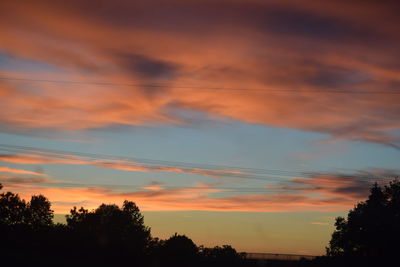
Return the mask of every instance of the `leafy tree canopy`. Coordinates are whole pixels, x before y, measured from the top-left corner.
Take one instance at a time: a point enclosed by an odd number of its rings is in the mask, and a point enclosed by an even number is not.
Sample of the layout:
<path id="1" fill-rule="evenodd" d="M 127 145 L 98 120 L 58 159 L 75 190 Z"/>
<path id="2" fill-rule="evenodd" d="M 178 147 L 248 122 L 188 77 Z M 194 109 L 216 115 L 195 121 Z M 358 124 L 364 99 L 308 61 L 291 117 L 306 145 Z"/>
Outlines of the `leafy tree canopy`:
<path id="1" fill-rule="evenodd" d="M 26 202 L 18 196 L 20 195 L 10 192 L 4 192 L 0 194 L 0 224 L 7 225 L 18 225 L 22 224 L 31 226 L 32 227 L 42 227 L 52 225 L 53 213 L 51 209 L 51 205 L 48 199 L 42 195 L 37 195 L 32 196 L 30 201 Z M 2 185 L 0 183 L 0 189 L 2 189 Z"/>
<path id="2" fill-rule="evenodd" d="M 347 218 L 337 217 L 335 225 L 336 229 L 332 235 L 327 252 L 327 256 L 362 256 L 383 257 L 393 255 L 399 249 L 400 231 L 400 180 L 395 180 L 382 188 L 375 183 L 371 189 L 370 194 L 367 200 L 357 204 L 354 209 L 349 211 Z"/>
<path id="3" fill-rule="evenodd" d="M 134 202 L 124 201 L 122 208 L 120 208 L 116 205 L 112 204 L 102 204 L 96 209 L 92 211 L 82 208 L 78 210 L 75 206 L 70 212 L 70 215 L 66 215 L 67 221 L 67 225 L 73 232 L 78 234 L 86 242 L 92 242 L 92 244 L 103 247 L 110 247 L 124 249 L 134 251 L 138 254 L 143 254 L 151 238 L 150 233 L 150 229 L 144 225 L 144 219 L 139 209 Z"/>
<path id="4" fill-rule="evenodd" d="M 175 266 L 182 266 L 193 265 L 197 261 L 198 257 L 198 249 L 194 242 L 191 239 L 184 235 L 179 235 L 176 233 L 168 239 L 164 241 L 161 247 L 161 257 L 162 261 L 168 265 Z"/>

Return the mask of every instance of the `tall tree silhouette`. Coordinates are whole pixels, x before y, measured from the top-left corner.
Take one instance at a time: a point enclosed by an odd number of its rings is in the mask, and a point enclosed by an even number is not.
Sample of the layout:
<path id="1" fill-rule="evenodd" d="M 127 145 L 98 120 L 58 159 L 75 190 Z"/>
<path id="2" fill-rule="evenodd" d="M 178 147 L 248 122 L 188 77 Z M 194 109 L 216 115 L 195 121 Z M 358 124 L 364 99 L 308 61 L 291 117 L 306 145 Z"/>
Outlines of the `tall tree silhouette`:
<path id="1" fill-rule="evenodd" d="M 347 218 L 340 217 L 336 218 L 336 229 L 333 234 L 327 251 L 327 255 L 332 256 L 361 256 L 385 258 L 390 257 L 396 253 L 400 247 L 399 241 L 400 235 L 400 181 L 395 180 L 386 185 L 383 189 L 375 183 L 371 189 L 369 197 L 366 201 L 358 203 L 355 208 L 349 211 Z"/>

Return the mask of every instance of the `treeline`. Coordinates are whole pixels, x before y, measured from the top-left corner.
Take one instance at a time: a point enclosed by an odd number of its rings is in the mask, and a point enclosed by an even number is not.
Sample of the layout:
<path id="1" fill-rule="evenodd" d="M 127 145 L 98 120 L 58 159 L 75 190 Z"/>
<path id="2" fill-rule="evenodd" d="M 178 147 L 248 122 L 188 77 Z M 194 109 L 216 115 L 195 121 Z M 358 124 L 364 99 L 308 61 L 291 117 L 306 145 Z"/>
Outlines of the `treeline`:
<path id="1" fill-rule="evenodd" d="M 266 261 L 262 262 L 246 259 L 245 254 L 239 253 L 229 245 L 211 248 L 199 247 L 188 236 L 175 234 L 165 241 L 151 236 L 150 228 L 144 225 L 144 217 L 134 202 L 125 201 L 122 206 L 101 204 L 97 209 L 90 211 L 83 208 L 78 209 L 74 207 L 66 217 L 67 224 L 54 224 L 50 201 L 42 195 L 34 196 L 27 202 L 12 192 L 4 192 L 0 194 L 0 263 L 8 263 L 12 266 L 129 266 L 159 267 L 176 266 L 195 267 L 205 266 L 214 267 L 229 266 L 233 267 L 268 266 L 390 266 L 392 262 L 398 262 L 397 254 L 400 249 L 400 181 L 394 180 L 382 188 L 376 184 L 370 190 L 370 194 L 367 200 L 359 203 L 349 212 L 347 218 L 341 217 L 336 218 L 335 230 L 327 248 L 327 254 L 312 261 L 303 260 L 297 261 Z"/>
<path id="2" fill-rule="evenodd" d="M 175 234 L 165 241 L 151 236 L 150 228 L 144 225 L 144 218 L 136 204 L 130 201 L 125 201 L 122 206 L 101 204 L 97 209 L 92 211 L 82 208 L 78 209 L 74 207 L 66 217 L 66 224 L 54 223 L 51 205 L 47 198 L 41 195 L 31 197 L 31 200 L 27 202 L 12 192 L 2 192 L 0 196 L 0 236 L 1 256 L 0 261 L 15 266 L 145 266 L 247 266 L 252 265 L 250 261 L 246 261 L 244 256 L 228 245 L 209 248 L 198 246 L 187 236 Z"/>

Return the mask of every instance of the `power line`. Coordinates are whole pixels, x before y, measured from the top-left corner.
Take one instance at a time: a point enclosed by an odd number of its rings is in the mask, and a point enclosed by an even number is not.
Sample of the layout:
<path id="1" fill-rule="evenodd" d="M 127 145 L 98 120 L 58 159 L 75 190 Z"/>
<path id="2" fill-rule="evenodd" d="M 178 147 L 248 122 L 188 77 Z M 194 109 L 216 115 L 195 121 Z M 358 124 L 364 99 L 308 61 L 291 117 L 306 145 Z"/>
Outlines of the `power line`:
<path id="1" fill-rule="evenodd" d="M 201 90 L 222 91 L 241 92 L 246 91 L 250 91 L 264 93 L 320 93 L 355 94 L 400 94 L 400 90 L 394 90 L 390 91 L 386 90 L 381 90 L 355 91 L 332 89 L 317 90 L 307 89 L 303 89 L 299 90 L 295 89 L 274 89 L 252 88 L 243 88 L 221 87 L 193 86 L 186 86 L 169 84 L 129 83 L 95 82 L 97 81 L 79 81 L 63 80 L 41 79 L 19 78 L 0 76 L 0 80 L 10 81 L 29 82 L 37 82 L 65 84 L 76 85 L 81 85 L 110 86 L 131 87 L 154 88 L 171 88 L 187 90 Z"/>
<path id="2" fill-rule="evenodd" d="M 57 153 L 68 153 L 63 155 L 49 154 L 45 154 L 47 151 L 42 150 L 42 152 L 34 151 L 30 149 L 13 149 L 0 147 L 0 151 L 5 151 L 13 153 L 21 153 L 26 152 L 30 154 L 50 157 L 54 159 L 68 160 L 67 156 L 76 156 L 81 157 L 76 159 L 76 163 L 83 158 L 88 160 L 87 165 L 106 168 L 124 170 L 124 168 L 113 167 L 112 164 L 116 164 L 121 163 L 126 164 L 127 167 L 139 167 L 150 168 L 146 172 L 172 172 L 211 177 L 222 177 L 247 179 L 269 181 L 282 181 L 282 178 L 293 178 L 293 175 L 274 173 L 269 173 L 262 174 L 241 171 L 234 173 L 240 169 L 232 167 L 229 169 L 219 169 L 216 167 L 212 168 L 201 166 L 201 164 L 196 165 L 190 162 L 190 166 L 177 163 L 175 164 L 164 164 L 160 165 L 158 160 L 155 161 L 149 160 L 145 163 L 137 159 L 124 157 L 118 158 L 114 156 L 110 157 L 102 155 L 97 156 L 90 153 L 89 157 L 87 153 L 79 153 L 59 151 Z M 69 163 L 60 161 L 60 164 L 74 164 L 72 159 Z M 306 176 L 297 173 L 296 177 L 306 178 Z M 55 151 L 51 149 L 50 153 L 56 153 Z M 179 167 L 180 171 L 173 171 Z M 168 170 L 169 167 L 172 170 Z M 141 172 L 139 169 L 137 172 Z"/>
<path id="3" fill-rule="evenodd" d="M 26 146 L 19 146 L 3 144 L 0 144 L 0 150 L 15 153 L 28 152 L 32 154 L 43 155 L 49 155 L 54 158 L 63 159 L 68 159 L 68 156 L 76 156 L 94 160 L 93 164 L 98 160 L 108 160 L 112 163 L 119 161 L 133 165 L 148 164 L 144 166 L 160 168 L 162 167 L 177 168 L 181 168 L 188 171 L 187 173 L 192 174 L 203 175 L 200 173 L 190 173 L 191 169 L 196 169 L 207 172 L 207 171 L 214 172 L 210 175 L 205 176 L 225 177 L 273 181 L 277 181 L 279 182 L 286 181 L 281 178 L 309 178 L 311 177 L 327 175 L 326 173 L 311 171 L 304 172 L 298 171 L 252 168 L 236 167 L 224 165 L 203 164 L 174 161 L 168 161 L 130 157 L 125 157 L 110 155 L 88 153 L 57 150 L 43 149 Z M 369 177 L 357 175 L 348 175 L 337 173 L 338 177 L 342 179 L 348 179 L 369 180 L 379 178 L 369 173 Z M 239 171 L 239 173 L 232 173 L 235 171 Z"/>
<path id="4" fill-rule="evenodd" d="M 170 191 L 174 191 L 191 190 L 198 192 L 205 191 L 209 191 L 209 193 L 229 193 L 233 192 L 250 193 L 256 193 L 275 192 L 277 191 L 282 192 L 305 191 L 312 190 L 314 185 L 307 185 L 310 187 L 301 187 L 301 184 L 293 184 L 289 186 L 283 186 L 274 188 L 264 187 L 228 187 L 224 186 L 222 187 L 217 185 L 208 187 L 193 186 L 171 185 L 160 185 L 160 189 L 152 189 L 148 188 L 152 185 L 113 184 L 105 183 L 93 183 L 71 182 L 50 182 L 48 183 L 41 183 L 42 186 L 55 185 L 65 188 L 88 187 L 96 188 L 97 187 L 103 187 L 119 189 L 119 188 L 130 189 L 143 190 L 139 192 L 154 192 L 166 190 Z M 324 185 L 323 189 L 334 189 L 338 187 Z M 368 187 L 376 181 L 370 180 L 368 184 L 364 185 Z M 384 181 L 389 182 L 391 179 L 385 179 Z M 323 188 L 316 187 L 316 190 Z"/>
<path id="5" fill-rule="evenodd" d="M 229 169 L 247 171 L 260 174 L 266 173 L 273 174 L 287 174 L 292 175 L 311 174 L 315 174 L 315 172 L 311 172 L 307 173 L 303 172 L 271 169 L 267 169 L 231 166 L 225 165 L 206 164 L 192 163 L 177 161 L 169 161 L 154 159 L 149 159 L 136 157 L 132 157 L 109 155 L 101 154 L 97 153 L 77 152 L 61 150 L 44 149 L 26 146 L 20 146 L 12 145 L 0 144 L 0 149 L 5 149 L 3 148 L 18 150 L 27 150 L 35 153 L 39 151 L 53 153 L 58 154 L 73 155 L 96 159 L 123 160 L 133 160 L 138 163 L 157 164 L 168 166 L 175 166 L 193 168 L 200 167 L 208 170 L 223 169 Z"/>
<path id="6" fill-rule="evenodd" d="M 216 193 L 242 192 L 252 192 L 259 193 L 271 191 L 277 191 L 273 188 L 261 187 L 222 187 L 218 186 L 208 187 L 184 186 L 180 185 L 181 186 L 173 185 L 160 185 L 160 189 L 147 189 L 150 185 L 139 185 L 117 184 L 108 184 L 110 183 L 103 184 L 68 182 L 53 182 L 49 183 L 42 183 L 49 185 L 56 185 L 69 188 L 75 188 L 80 186 L 91 187 L 101 187 L 114 188 L 135 189 L 148 190 L 140 192 L 155 192 L 163 190 L 175 191 L 184 190 L 182 189 L 188 190 L 192 190 L 202 192 L 200 191 L 214 190 L 218 190 L 214 192 Z M 293 188 L 289 188 L 285 189 L 280 190 L 282 191 L 296 191 L 299 189 Z"/>

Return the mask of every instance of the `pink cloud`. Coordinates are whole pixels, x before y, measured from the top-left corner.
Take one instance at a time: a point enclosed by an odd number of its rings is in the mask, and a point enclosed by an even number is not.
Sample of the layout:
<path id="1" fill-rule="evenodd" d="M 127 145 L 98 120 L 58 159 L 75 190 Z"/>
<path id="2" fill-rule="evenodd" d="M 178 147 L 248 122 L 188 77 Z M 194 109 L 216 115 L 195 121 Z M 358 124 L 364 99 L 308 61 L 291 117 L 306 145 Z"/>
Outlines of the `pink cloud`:
<path id="1" fill-rule="evenodd" d="M 343 139 L 376 143 L 398 148 L 400 140 L 392 131 L 400 128 L 399 94 L 345 94 L 335 92 L 395 91 L 400 81 L 397 63 L 399 42 L 396 24 L 398 17 L 391 5 L 371 1 L 360 6 L 357 1 L 313 1 L 307 5 L 286 1 L 217 1 L 172 1 L 171 6 L 160 11 L 157 1 L 136 2 L 114 1 L 111 7 L 113 11 L 104 13 L 95 2 L 87 1 L 79 4 L 54 1 L 12 1 L 1 3 L 0 24 L 2 31 L 0 49 L 20 59 L 27 59 L 52 65 L 61 71 L 35 74 L 33 78 L 53 79 L 83 82 L 79 84 L 31 82 L 28 89 L 26 82 L 0 80 L 0 103 L 3 108 L 0 117 L 3 127 L 13 131 L 40 129 L 59 131 L 74 131 L 116 125 L 183 124 L 189 122 L 170 109 L 202 111 L 210 118 L 221 117 L 252 123 L 305 130 L 327 134 L 334 140 Z M 255 88 L 271 92 L 265 93 L 255 90 L 224 90 L 220 88 Z M 4 75 L 15 77 L 28 74 L 22 72 L 2 71 Z M 184 9 L 188 16 L 175 16 Z M 161 83 L 167 86 L 159 88 L 150 86 Z M 102 85 L 89 82 L 107 83 Z"/>

